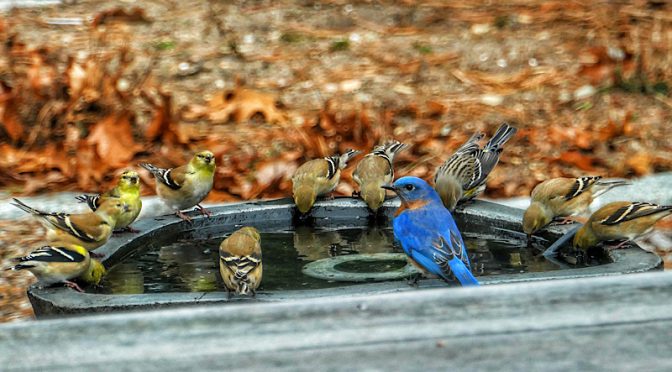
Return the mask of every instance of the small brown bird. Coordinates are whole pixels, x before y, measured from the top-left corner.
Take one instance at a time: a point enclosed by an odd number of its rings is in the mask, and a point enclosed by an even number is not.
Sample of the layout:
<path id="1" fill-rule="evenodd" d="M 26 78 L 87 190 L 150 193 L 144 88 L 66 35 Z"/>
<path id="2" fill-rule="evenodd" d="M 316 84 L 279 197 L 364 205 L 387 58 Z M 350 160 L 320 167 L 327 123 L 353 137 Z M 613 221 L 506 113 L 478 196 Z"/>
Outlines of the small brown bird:
<path id="1" fill-rule="evenodd" d="M 347 166 L 348 161 L 361 151 L 355 150 L 347 150 L 344 154 L 311 160 L 301 165 L 296 171 L 292 179 L 293 185 L 293 195 L 295 203 L 301 213 L 304 214 L 308 212 L 315 202 L 317 197 L 332 192 L 337 186 L 340 180 L 341 170 Z"/>
<path id="2" fill-rule="evenodd" d="M 94 212 L 78 214 L 54 213 L 44 212 L 31 207 L 17 199 L 13 199 L 14 201 L 13 205 L 33 215 L 44 225 L 47 230 L 47 240 L 50 242 L 60 242 L 74 244 L 82 246 L 90 251 L 95 249 L 106 243 L 112 234 L 117 219 L 124 213 L 128 212 L 129 206 L 118 199 L 111 199 L 103 204 Z"/>
<path id="3" fill-rule="evenodd" d="M 652 231 L 656 222 L 672 213 L 672 206 L 661 206 L 654 204 L 642 202 L 613 202 L 604 206 L 591 215 L 586 224 L 579 229 L 574 237 L 573 246 L 585 250 L 603 241 L 625 240 L 615 248 L 620 248 L 629 241 L 646 234 Z"/>
<path id="4" fill-rule="evenodd" d="M 213 153 L 209 151 L 203 151 L 195 154 L 188 164 L 176 168 L 166 169 L 159 168 L 147 163 L 140 163 L 139 165 L 149 171 L 156 178 L 156 192 L 164 203 L 170 208 L 175 211 L 176 215 L 184 220 L 191 221 L 190 217 L 182 213 L 183 210 L 196 206 L 203 215 L 209 216 L 211 213 L 201 206 L 200 202 L 204 200 L 213 187 L 215 167 L 215 159 Z"/>
<path id="5" fill-rule="evenodd" d="M 394 169 L 393 164 L 395 155 L 404 149 L 409 146 L 396 141 L 392 141 L 375 147 L 373 151 L 365 156 L 358 164 L 353 174 L 353 178 L 360 187 L 359 195 L 367 204 L 370 209 L 374 212 L 378 210 L 385 200 L 386 190 L 380 186 L 391 184 L 394 178 Z"/>
<path id="6" fill-rule="evenodd" d="M 220 273 L 227 290 L 230 298 L 233 291 L 239 295 L 245 295 L 249 294 L 256 295 L 256 290 L 261 283 L 263 270 L 262 259 L 262 254 L 260 241 L 261 237 L 257 229 L 253 227 L 243 227 L 221 242 L 219 251 L 220 255 Z"/>
<path id="7" fill-rule="evenodd" d="M 629 185 L 626 180 L 606 180 L 599 176 L 593 177 L 565 178 L 556 178 L 544 181 L 535 187 L 531 194 L 531 203 L 525 212 L 523 218 L 523 230 L 528 236 L 538 231 L 553 221 L 556 217 L 566 217 L 580 215 L 586 212 L 594 199 L 615 187 Z"/>
<path id="8" fill-rule="evenodd" d="M 516 128 L 504 123 L 498 129 L 495 134 L 481 150 L 478 142 L 484 137 L 484 133 L 476 133 L 465 143 L 442 165 L 438 168 L 434 178 L 435 189 L 439 194 L 445 207 L 453 211 L 458 203 L 470 200 L 477 196 L 485 190 L 487 177 L 499 161 L 500 155 L 503 150 L 502 146 L 517 132 Z"/>

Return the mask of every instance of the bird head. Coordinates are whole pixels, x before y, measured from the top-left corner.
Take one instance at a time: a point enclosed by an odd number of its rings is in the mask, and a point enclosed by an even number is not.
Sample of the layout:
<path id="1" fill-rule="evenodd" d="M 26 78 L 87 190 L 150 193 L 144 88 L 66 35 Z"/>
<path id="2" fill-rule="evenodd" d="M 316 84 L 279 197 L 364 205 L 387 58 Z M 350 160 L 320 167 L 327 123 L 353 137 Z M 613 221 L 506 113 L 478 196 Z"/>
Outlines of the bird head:
<path id="1" fill-rule="evenodd" d="M 592 230 L 589 226 L 589 221 L 577 231 L 574 237 L 573 242 L 573 246 L 580 249 L 585 250 L 598 244 L 599 240 L 598 239 Z"/>
<path id="2" fill-rule="evenodd" d="M 215 158 L 213 153 L 209 151 L 202 151 L 197 153 L 196 153 L 190 162 L 191 167 L 197 170 L 202 170 L 213 171 L 215 167 Z"/>
<path id="3" fill-rule="evenodd" d="M 367 204 L 370 209 L 375 212 L 381 207 L 385 199 L 386 194 L 384 188 L 378 187 L 379 183 L 364 183 L 361 188 L 361 197 Z"/>
<path id="4" fill-rule="evenodd" d="M 417 201 L 427 201 L 432 200 L 440 202 L 439 194 L 425 181 L 419 178 L 407 176 L 400 178 L 393 183 L 393 185 L 384 185 L 383 188 L 390 190 L 396 193 L 404 203 L 409 203 Z"/>
<path id="5" fill-rule="evenodd" d="M 81 279 L 87 283 L 95 285 L 99 285 L 103 277 L 106 273 L 106 269 L 101 262 L 95 259 L 91 259 L 88 269 L 82 274 Z"/>
<path id="6" fill-rule="evenodd" d="M 256 228 L 249 226 L 245 226 L 238 230 L 239 232 L 252 238 L 257 241 L 260 241 L 261 237 L 259 232 Z"/>
<path id="7" fill-rule="evenodd" d="M 294 200 L 297 207 L 302 214 L 307 213 L 316 201 L 317 195 L 315 188 L 310 185 L 301 185 L 294 190 Z"/>
<path id="8" fill-rule="evenodd" d="M 523 219 L 523 230 L 527 235 L 531 235 L 550 223 L 552 219 L 551 212 L 541 204 L 537 202 L 533 202 L 527 209 L 524 214 Z"/>
<path id="9" fill-rule="evenodd" d="M 123 191 L 130 191 L 134 190 L 135 191 L 139 190 L 139 174 L 132 170 L 127 170 L 122 173 L 118 182 L 119 188 Z"/>

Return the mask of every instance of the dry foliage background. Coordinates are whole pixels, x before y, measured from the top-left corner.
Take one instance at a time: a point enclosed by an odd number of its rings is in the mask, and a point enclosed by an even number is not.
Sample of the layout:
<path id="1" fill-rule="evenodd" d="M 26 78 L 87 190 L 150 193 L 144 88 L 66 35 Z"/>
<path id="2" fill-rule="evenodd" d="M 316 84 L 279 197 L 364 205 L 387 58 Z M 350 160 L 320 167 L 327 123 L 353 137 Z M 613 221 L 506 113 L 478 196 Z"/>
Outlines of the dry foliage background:
<path id="1" fill-rule="evenodd" d="M 126 1 L 83 1 L 47 8 L 14 10 L 0 18 L 0 187 L 18 195 L 57 190 L 99 191 L 112 185 L 119 171 L 145 160 L 167 168 L 185 163 L 197 149 L 210 149 L 217 157 L 216 184 L 209 201 L 219 201 L 286 196 L 291 193 L 290 177 L 300 162 L 350 148 L 366 150 L 389 137 L 413 145 L 398 157 L 398 174 L 430 178 L 435 168 L 477 129 L 491 134 L 502 120 L 520 127 L 490 179 L 487 195 L 495 197 L 525 195 L 540 181 L 551 177 L 590 174 L 625 177 L 672 169 L 670 76 L 672 72 L 672 5 L 661 1 L 474 1 L 467 3 L 437 1 L 155 1 L 131 4 Z M 350 172 L 346 172 L 338 192 L 350 194 Z M 153 193 L 153 182 L 143 170 L 144 193 Z"/>

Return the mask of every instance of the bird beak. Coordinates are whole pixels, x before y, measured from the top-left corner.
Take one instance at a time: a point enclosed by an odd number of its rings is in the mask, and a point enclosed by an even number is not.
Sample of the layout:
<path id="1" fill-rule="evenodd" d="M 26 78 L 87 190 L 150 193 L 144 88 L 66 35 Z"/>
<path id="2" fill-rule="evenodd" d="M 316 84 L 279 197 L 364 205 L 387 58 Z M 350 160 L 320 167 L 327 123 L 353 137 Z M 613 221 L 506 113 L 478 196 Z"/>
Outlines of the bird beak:
<path id="1" fill-rule="evenodd" d="M 392 191 L 392 192 L 397 193 L 397 188 L 392 185 L 382 185 L 381 188 Z"/>
<path id="2" fill-rule="evenodd" d="M 130 180 L 132 184 L 137 184 L 139 181 L 139 177 L 133 176 L 135 177 L 131 177 Z"/>
<path id="3" fill-rule="evenodd" d="M 124 203 L 122 206 L 122 209 L 124 213 L 126 213 L 130 211 L 130 207 L 129 205 Z"/>

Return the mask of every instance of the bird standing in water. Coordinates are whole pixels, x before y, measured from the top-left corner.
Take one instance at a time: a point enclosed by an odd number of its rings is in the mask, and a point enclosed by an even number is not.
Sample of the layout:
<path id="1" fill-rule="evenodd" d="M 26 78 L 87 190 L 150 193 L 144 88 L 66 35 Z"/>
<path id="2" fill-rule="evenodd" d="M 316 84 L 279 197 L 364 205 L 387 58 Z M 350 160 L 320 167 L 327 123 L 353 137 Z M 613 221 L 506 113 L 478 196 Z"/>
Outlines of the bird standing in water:
<path id="1" fill-rule="evenodd" d="M 293 187 L 293 196 L 295 203 L 301 214 L 306 214 L 312 207 L 318 196 L 330 193 L 336 188 L 340 180 L 341 170 L 347 166 L 348 161 L 361 151 L 356 150 L 347 150 L 344 154 L 327 157 L 320 159 L 313 159 L 301 165 L 296 171 L 292 179 Z"/>
<path id="2" fill-rule="evenodd" d="M 416 177 L 401 177 L 391 186 L 387 185 L 382 187 L 396 193 L 401 200 L 401 206 L 395 215 L 393 223 L 394 234 L 412 263 L 424 273 L 436 275 L 447 281 L 453 278 L 457 279 L 463 286 L 480 285 L 471 272 L 467 251 L 461 235 L 451 214 L 443 205 L 438 193 L 425 181 Z"/>
<path id="3" fill-rule="evenodd" d="M 556 178 L 544 181 L 535 187 L 531 194 L 531 203 L 525 212 L 523 218 L 523 231 L 529 236 L 549 224 L 557 217 L 567 217 L 579 215 L 585 212 L 595 198 L 615 187 L 629 185 L 626 180 L 604 180 L 599 176 L 592 177 L 564 178 Z"/>
<path id="4" fill-rule="evenodd" d="M 476 133 L 465 143 L 442 165 L 438 168 L 434 178 L 435 188 L 446 208 L 453 211 L 458 203 L 470 200 L 477 196 L 485 190 L 487 177 L 497 164 L 503 150 L 502 146 L 517 132 L 516 128 L 505 123 L 500 126 L 495 134 L 481 150 L 478 142 L 484 137 L 484 133 Z"/>
<path id="5" fill-rule="evenodd" d="M 184 210 L 196 206 L 203 215 L 210 216 L 210 212 L 199 204 L 204 200 L 213 187 L 215 166 L 215 161 L 213 153 L 209 151 L 203 151 L 195 154 L 188 164 L 176 168 L 168 169 L 159 168 L 147 163 L 140 163 L 139 165 L 149 171 L 156 178 L 156 191 L 158 195 L 166 205 L 174 211 L 176 215 L 186 221 L 191 221 L 190 217 L 181 212 Z"/>
<path id="6" fill-rule="evenodd" d="M 395 155 L 408 146 L 397 141 L 392 141 L 375 147 L 373 151 L 365 156 L 358 164 L 353 174 L 353 179 L 360 187 L 359 195 L 367 204 L 375 214 L 383 203 L 385 199 L 386 192 L 381 186 L 390 184 L 394 178 L 394 169 L 393 164 Z"/>
<path id="7" fill-rule="evenodd" d="M 80 195 L 75 198 L 81 202 L 86 202 L 90 209 L 95 212 L 104 202 L 110 199 L 119 199 L 130 207 L 128 212 L 122 213 L 116 221 L 114 228 L 116 230 L 123 230 L 131 232 L 140 232 L 130 227 L 130 224 L 134 222 L 140 213 L 142 207 L 142 203 L 140 197 L 140 179 L 138 173 L 131 170 L 123 172 L 119 179 L 117 186 L 102 194 L 92 195 Z"/>
<path id="8" fill-rule="evenodd" d="M 262 254 L 260 241 L 261 237 L 257 229 L 253 227 L 243 227 L 224 240 L 220 245 L 220 273 L 230 298 L 232 291 L 239 295 L 245 295 L 249 294 L 256 295 L 256 290 L 261 283 L 263 270 L 262 259 Z"/>

